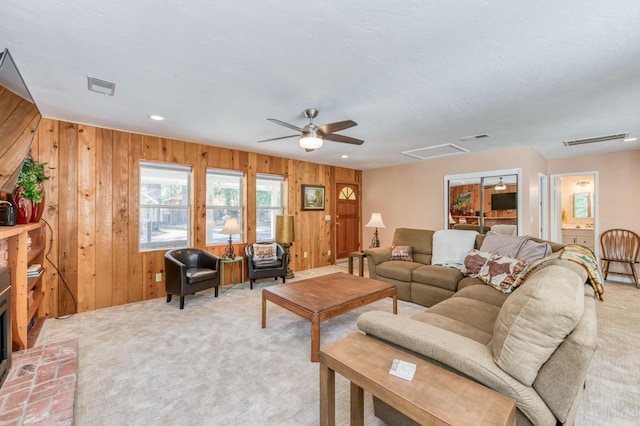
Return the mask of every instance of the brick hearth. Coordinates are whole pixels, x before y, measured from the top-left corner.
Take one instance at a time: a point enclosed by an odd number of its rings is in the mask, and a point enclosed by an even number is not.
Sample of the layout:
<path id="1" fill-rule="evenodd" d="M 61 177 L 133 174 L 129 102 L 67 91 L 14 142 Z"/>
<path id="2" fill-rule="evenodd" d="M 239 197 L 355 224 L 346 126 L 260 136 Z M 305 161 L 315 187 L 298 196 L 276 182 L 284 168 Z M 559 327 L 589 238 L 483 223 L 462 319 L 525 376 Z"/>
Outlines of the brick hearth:
<path id="1" fill-rule="evenodd" d="M 0 425 L 72 425 L 77 375 L 77 338 L 66 341 L 50 344 L 13 353 L 11 370 L 5 382 L 0 390 Z"/>

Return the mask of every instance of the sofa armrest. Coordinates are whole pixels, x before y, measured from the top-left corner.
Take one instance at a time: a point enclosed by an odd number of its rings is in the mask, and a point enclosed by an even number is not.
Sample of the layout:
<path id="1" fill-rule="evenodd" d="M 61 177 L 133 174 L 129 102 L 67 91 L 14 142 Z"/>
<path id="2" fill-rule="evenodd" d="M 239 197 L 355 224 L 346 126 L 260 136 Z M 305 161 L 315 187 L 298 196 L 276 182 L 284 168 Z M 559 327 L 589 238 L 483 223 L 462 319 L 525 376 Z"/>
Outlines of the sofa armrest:
<path id="1" fill-rule="evenodd" d="M 391 260 L 391 247 L 379 247 L 377 248 L 373 248 L 365 249 L 364 252 L 367 257 L 367 262 L 372 262 L 377 265 L 383 262 Z"/>
<path id="2" fill-rule="evenodd" d="M 532 387 L 524 385 L 506 373 L 496 365 L 489 347 L 478 342 L 441 328 L 416 320 L 381 311 L 369 311 L 359 316 L 357 323 L 360 330 L 375 337 L 406 349 L 462 375 L 470 378 L 501 393 L 516 399 L 517 406 L 524 415 L 533 420 L 533 423 L 555 425 L 557 421 L 542 399 Z"/>
<path id="3" fill-rule="evenodd" d="M 371 248 L 364 250 L 364 253 L 367 257 L 367 262 L 369 274 L 369 279 L 377 279 L 376 266 L 381 263 L 391 260 L 391 247 L 379 247 L 377 248 Z"/>

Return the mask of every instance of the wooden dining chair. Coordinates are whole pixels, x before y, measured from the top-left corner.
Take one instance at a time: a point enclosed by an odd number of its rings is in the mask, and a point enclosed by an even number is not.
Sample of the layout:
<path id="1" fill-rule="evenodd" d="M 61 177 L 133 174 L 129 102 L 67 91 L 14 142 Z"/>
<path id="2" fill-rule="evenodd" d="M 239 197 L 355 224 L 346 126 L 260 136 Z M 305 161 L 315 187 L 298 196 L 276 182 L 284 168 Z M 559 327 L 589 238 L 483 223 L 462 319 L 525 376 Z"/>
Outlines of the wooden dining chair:
<path id="1" fill-rule="evenodd" d="M 633 281 L 638 289 L 640 286 L 636 265 L 640 263 L 639 259 L 640 245 L 640 236 L 633 231 L 622 229 L 611 229 L 602 233 L 600 239 L 602 251 L 602 256 L 604 275 L 605 281 L 609 273 L 633 277 Z M 616 262 L 626 264 L 631 268 L 631 273 L 623 272 L 609 271 L 610 262 Z"/>

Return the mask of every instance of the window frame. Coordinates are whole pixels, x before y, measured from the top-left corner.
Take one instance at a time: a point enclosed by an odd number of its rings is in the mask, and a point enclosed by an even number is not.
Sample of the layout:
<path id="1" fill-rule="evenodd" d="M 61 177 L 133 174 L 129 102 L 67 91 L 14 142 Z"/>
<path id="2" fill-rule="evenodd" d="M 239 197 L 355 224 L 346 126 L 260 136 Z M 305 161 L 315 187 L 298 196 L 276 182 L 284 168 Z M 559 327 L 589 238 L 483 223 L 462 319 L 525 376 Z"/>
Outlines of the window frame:
<path id="1" fill-rule="evenodd" d="M 187 247 L 191 245 L 193 237 L 192 227 L 193 219 L 193 170 L 191 166 L 181 164 L 157 162 L 145 160 L 139 160 L 139 214 L 138 212 L 139 235 L 138 248 L 139 252 L 147 252 L 168 250 L 183 247 Z M 143 193 L 143 185 L 149 184 L 149 180 L 144 180 L 145 176 L 144 169 L 179 172 L 186 172 L 186 198 L 186 204 L 154 204 L 143 202 L 146 198 Z M 148 218 L 143 218 L 143 212 L 148 209 L 160 209 L 160 214 L 162 214 L 162 210 L 185 211 L 186 223 L 186 239 L 160 241 L 143 243 L 144 232 L 150 233 L 153 229 L 153 221 L 149 221 Z M 150 226 L 143 224 L 145 219 Z"/>
<path id="2" fill-rule="evenodd" d="M 228 244 L 229 235 L 216 232 L 216 229 L 222 230 L 224 223 L 221 226 L 212 224 L 210 220 L 210 211 L 215 217 L 215 210 L 232 210 L 237 211 L 237 216 L 238 224 L 241 230 L 241 234 L 232 234 L 232 239 L 234 243 L 245 243 L 245 238 L 244 215 L 243 215 L 245 203 L 244 198 L 245 174 L 241 171 L 232 170 L 207 167 L 205 173 L 205 234 L 205 242 L 206 246 L 211 246 L 224 245 Z M 209 175 L 214 175 L 231 177 L 235 177 L 239 178 L 238 193 L 238 197 L 239 201 L 237 206 L 230 206 L 211 204 L 209 202 Z M 224 236 L 224 241 L 218 241 L 213 238 L 214 233 Z"/>
<path id="3" fill-rule="evenodd" d="M 256 200 L 256 215 L 255 219 L 256 239 L 258 241 L 275 241 L 276 234 L 275 225 L 275 216 L 284 214 L 285 194 L 285 177 L 281 175 L 257 173 L 256 178 L 255 194 Z M 258 200 L 258 189 L 260 181 L 280 182 L 280 195 L 279 206 L 270 205 L 268 206 L 260 206 Z M 271 214 L 272 219 L 270 223 L 270 236 L 267 238 L 259 238 L 259 219 L 261 210 L 271 211 L 276 212 Z"/>

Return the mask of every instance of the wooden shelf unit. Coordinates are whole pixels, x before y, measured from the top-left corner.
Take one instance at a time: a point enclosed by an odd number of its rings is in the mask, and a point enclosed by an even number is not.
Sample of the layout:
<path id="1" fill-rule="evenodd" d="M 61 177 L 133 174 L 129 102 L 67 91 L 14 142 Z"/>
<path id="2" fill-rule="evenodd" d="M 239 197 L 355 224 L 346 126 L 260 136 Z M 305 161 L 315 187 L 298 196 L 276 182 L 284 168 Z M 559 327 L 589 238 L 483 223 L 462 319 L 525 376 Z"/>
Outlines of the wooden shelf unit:
<path id="1" fill-rule="evenodd" d="M 8 266 L 11 270 L 12 314 L 12 338 L 14 349 L 22 350 L 28 348 L 27 331 L 30 321 L 37 315 L 44 316 L 46 309 L 41 303 L 44 299 L 46 290 L 44 273 L 32 278 L 27 278 L 27 268 L 32 264 L 40 263 L 44 267 L 44 256 L 46 241 L 45 223 L 40 222 L 21 225 L 0 227 L 0 240 L 6 239 L 8 247 Z M 34 291 L 32 303 L 28 304 L 29 291 Z M 28 248 L 28 241 L 31 237 L 31 249 Z"/>

